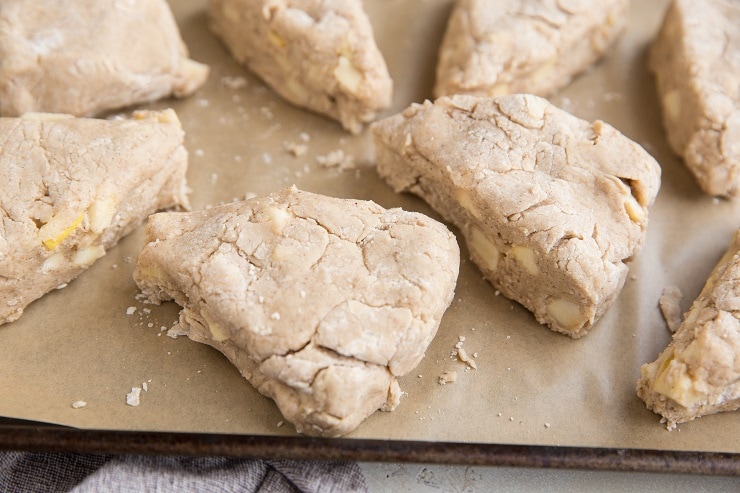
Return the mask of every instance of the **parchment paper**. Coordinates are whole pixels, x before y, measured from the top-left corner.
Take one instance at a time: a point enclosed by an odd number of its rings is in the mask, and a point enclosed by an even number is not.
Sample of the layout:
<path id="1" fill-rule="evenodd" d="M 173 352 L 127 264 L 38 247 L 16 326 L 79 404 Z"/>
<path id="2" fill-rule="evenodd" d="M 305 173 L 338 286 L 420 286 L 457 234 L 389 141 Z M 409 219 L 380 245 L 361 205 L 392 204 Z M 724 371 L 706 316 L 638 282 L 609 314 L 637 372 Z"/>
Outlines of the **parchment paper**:
<path id="1" fill-rule="evenodd" d="M 652 79 L 645 67 L 646 46 L 655 34 L 668 1 L 634 1 L 629 30 L 602 64 L 582 76 L 552 101 L 584 119 L 603 119 L 646 147 L 663 166 L 663 187 L 651 211 L 646 246 L 633 262 L 630 276 L 615 305 L 585 338 L 575 341 L 540 326 L 526 309 L 496 294 L 469 261 L 465 244 L 457 293 L 423 362 L 399 382 L 405 393 L 396 412 L 374 414 L 349 436 L 367 438 L 740 452 L 740 414 L 730 413 L 706 417 L 668 431 L 636 396 L 634 388 L 641 364 L 654 360 L 671 338 L 657 307 L 663 287 L 676 284 L 685 294 L 682 309 L 687 309 L 740 223 L 740 204 L 703 196 L 679 160 L 669 151 L 662 130 Z M 0 327 L 0 415 L 87 428 L 281 435 L 296 435 L 270 400 L 258 394 L 218 352 L 182 337 L 173 340 L 163 332 L 175 323 L 179 309 L 173 304 L 155 306 L 139 303 L 131 273 L 144 239 L 141 227 L 75 281 L 32 304 L 18 321 Z M 193 59 L 209 63 L 213 71 L 206 86 L 191 99 L 153 104 L 153 108 L 174 107 L 183 122 L 190 156 L 189 181 L 193 208 L 272 191 L 291 185 L 322 194 L 373 200 L 385 207 L 401 206 L 440 218 L 414 196 L 397 195 L 376 176 L 369 134 L 352 137 L 333 122 L 287 105 L 232 59 L 207 29 L 206 0 L 174 0 L 170 1 Z M 438 46 L 452 0 L 367 0 L 365 4 L 396 85 L 392 113 L 430 96 Z M 337 149 L 354 158 L 355 169 L 323 168 L 316 159 Z M 478 370 L 470 370 L 450 355 L 462 335 L 467 354 L 477 354 Z M 286 143 L 302 143 L 301 134 L 309 135 L 307 154 L 297 157 L 286 151 Z M 147 382 L 138 407 L 125 405 L 126 393 Z M 441 386 L 437 377 L 445 370 L 457 370 L 457 382 Z M 235 88 L 232 77 L 243 77 L 247 85 Z M 86 400 L 86 408 L 72 409 L 72 402 Z"/>

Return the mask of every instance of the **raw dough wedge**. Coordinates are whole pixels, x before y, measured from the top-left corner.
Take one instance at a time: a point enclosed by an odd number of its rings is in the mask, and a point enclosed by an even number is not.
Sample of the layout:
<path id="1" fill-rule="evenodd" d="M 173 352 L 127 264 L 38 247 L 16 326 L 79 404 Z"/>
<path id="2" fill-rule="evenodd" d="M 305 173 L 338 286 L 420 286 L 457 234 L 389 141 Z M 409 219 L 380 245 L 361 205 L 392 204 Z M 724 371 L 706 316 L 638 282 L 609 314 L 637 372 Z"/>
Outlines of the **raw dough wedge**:
<path id="1" fill-rule="evenodd" d="M 728 0 L 674 0 L 668 8 L 658 35 L 650 49 L 649 64 L 656 77 L 656 85 L 662 108 L 664 126 L 672 149 L 682 158 L 704 192 L 712 195 L 738 199 L 740 193 L 740 2 Z"/>
<path id="2" fill-rule="evenodd" d="M 383 208 L 371 202 L 333 198 L 301 191 L 293 187 L 273 194 L 192 213 L 162 213 L 151 216 L 147 229 L 149 242 L 138 259 L 134 277 L 141 290 L 153 303 L 173 299 L 183 307 L 179 323 L 192 340 L 206 343 L 221 351 L 260 392 L 273 399 L 282 413 L 302 434 L 332 436 L 347 434 L 375 410 L 394 410 L 401 394 L 396 378 L 413 369 L 421 360 L 452 298 L 459 267 L 459 250 L 455 238 L 445 226 L 421 214 Z"/>
<path id="3" fill-rule="evenodd" d="M 75 118 L 67 115 L 29 113 L 20 118 L 0 118 L 0 301 L 0 325 L 19 318 L 25 307 L 48 292 L 71 281 L 154 211 L 174 207 L 187 207 L 185 176 L 187 165 L 187 153 L 183 145 L 184 134 L 173 110 L 159 112 L 135 112 L 133 119 L 113 121 Z"/>
<path id="4" fill-rule="evenodd" d="M 0 9 L 0 116 L 18 116 L 26 112 L 64 113 L 79 116 L 93 116 L 108 111 L 173 96 L 181 97 L 189 95 L 204 83 L 209 71 L 207 66 L 190 60 L 169 6 L 165 0 L 80 0 L 70 1 L 48 0 L 3 0 Z"/>
<path id="5" fill-rule="evenodd" d="M 437 99 L 436 103 L 413 104 L 403 112 L 375 123 L 371 127 L 376 144 L 378 173 L 398 192 L 411 192 L 422 197 L 445 218 L 459 227 L 467 242 L 472 260 L 478 265 L 487 279 L 504 295 L 521 303 L 552 329 L 575 338 L 582 337 L 615 300 L 625 280 L 630 259 L 641 249 L 648 220 L 648 206 L 653 202 L 660 185 L 660 166 L 645 150 L 602 121 L 585 122 L 557 108 L 544 99 L 531 95 L 516 95 L 493 98 L 459 95 Z"/>
<path id="6" fill-rule="evenodd" d="M 583 71 L 600 59 L 624 30 L 629 4 L 628 0 L 586 0 L 580 1 L 546 0 L 456 0 L 440 48 L 434 92 L 435 97 L 458 94 L 497 96 L 519 93 L 530 93 L 542 96 L 548 96 L 568 84 L 575 75 Z"/>
<path id="7" fill-rule="evenodd" d="M 735 234 L 727 251 L 710 275 L 705 286 L 687 313 L 682 324 L 674 335 L 670 344 L 658 357 L 656 361 L 642 366 L 637 388 L 637 395 L 646 402 L 647 407 L 662 416 L 669 430 L 675 428 L 676 424 L 686 422 L 705 415 L 740 409 L 740 229 Z"/>
<path id="8" fill-rule="evenodd" d="M 365 123 L 375 120 L 378 112 L 390 106 L 392 94 L 392 83 L 383 57 L 376 45 L 371 25 L 360 0 L 209 0 L 212 30 L 224 43 L 236 60 L 244 64 L 282 97 L 291 103 L 339 121 L 344 128 L 353 133 L 361 132 Z"/>

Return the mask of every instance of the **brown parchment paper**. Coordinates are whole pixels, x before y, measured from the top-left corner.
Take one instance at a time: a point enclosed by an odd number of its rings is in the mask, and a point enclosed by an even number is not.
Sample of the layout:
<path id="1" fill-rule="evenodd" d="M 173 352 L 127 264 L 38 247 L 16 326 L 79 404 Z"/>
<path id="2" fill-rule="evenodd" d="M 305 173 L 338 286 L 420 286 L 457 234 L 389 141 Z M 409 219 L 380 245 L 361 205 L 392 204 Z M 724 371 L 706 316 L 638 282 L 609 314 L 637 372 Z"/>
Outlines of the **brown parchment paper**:
<path id="1" fill-rule="evenodd" d="M 405 393 L 396 411 L 371 415 L 350 437 L 411 440 L 740 452 L 740 414 L 728 413 L 703 418 L 668 431 L 634 394 L 640 365 L 653 360 L 671 338 L 657 307 L 662 288 L 673 283 L 685 294 L 682 309 L 687 309 L 740 223 L 740 205 L 702 195 L 679 160 L 669 151 L 662 131 L 652 78 L 646 70 L 646 46 L 655 34 L 667 4 L 667 0 L 633 1 L 630 28 L 605 60 L 551 100 L 584 119 L 603 119 L 646 147 L 663 166 L 663 187 L 651 211 L 646 246 L 633 262 L 629 279 L 615 305 L 585 338 L 574 341 L 540 326 L 524 308 L 496 294 L 468 259 L 465 244 L 456 296 L 421 364 L 399 382 Z M 173 339 L 164 332 L 175 323 L 179 309 L 173 304 L 158 306 L 140 304 L 131 274 L 144 238 L 140 227 L 74 282 L 32 304 L 18 321 L 0 327 L 0 415 L 87 428 L 281 435 L 296 435 L 270 400 L 258 394 L 218 352 L 182 337 Z M 174 107 L 182 121 L 190 154 L 189 180 L 193 208 L 274 191 L 293 184 L 310 192 L 372 200 L 386 207 L 399 206 L 440 218 L 416 197 L 395 194 L 375 174 L 371 141 L 367 132 L 356 137 L 345 133 L 336 123 L 287 105 L 229 57 L 223 46 L 207 31 L 206 0 L 170 0 L 192 58 L 210 64 L 212 73 L 205 87 L 190 99 L 160 102 L 149 107 Z M 367 0 L 365 4 L 395 83 L 394 103 L 388 115 L 430 96 L 438 47 L 452 0 Z M 343 170 L 321 166 L 316 159 L 338 149 L 354 159 L 355 169 Z M 450 355 L 462 335 L 467 354 L 477 354 L 477 370 L 470 370 Z M 125 405 L 126 393 L 147 383 L 138 408 Z M 298 158 L 286 151 L 286 143 L 306 143 L 308 152 Z M 441 386 L 437 377 L 445 370 L 457 370 L 457 382 Z M 243 77 L 247 85 L 229 84 L 233 77 Z M 72 409 L 72 402 L 86 400 L 86 408 Z"/>

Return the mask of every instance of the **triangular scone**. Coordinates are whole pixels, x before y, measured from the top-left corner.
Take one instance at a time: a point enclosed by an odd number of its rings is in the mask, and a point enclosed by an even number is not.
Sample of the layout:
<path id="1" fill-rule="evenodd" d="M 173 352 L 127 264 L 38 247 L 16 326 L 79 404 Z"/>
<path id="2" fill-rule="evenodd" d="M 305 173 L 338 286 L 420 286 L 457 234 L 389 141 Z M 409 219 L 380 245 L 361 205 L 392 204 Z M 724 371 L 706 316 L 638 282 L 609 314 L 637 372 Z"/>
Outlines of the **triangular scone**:
<path id="1" fill-rule="evenodd" d="M 183 145 L 183 132 L 174 110 L 159 112 L 137 112 L 131 120 L 113 120 L 83 119 L 65 115 L 29 113 L 20 118 L 0 118 L 0 301 L 0 325 L 19 318 L 25 307 L 48 292 L 72 280 L 154 211 L 177 206 L 187 207 L 185 176 L 187 165 L 187 153 Z"/>
<path id="2" fill-rule="evenodd" d="M 392 94 L 392 83 L 383 57 L 376 45 L 371 25 L 360 0 L 210 0 L 211 28 L 238 61 L 244 64 L 289 102 L 339 121 L 344 128 L 353 133 L 359 133 L 363 128 L 363 124 L 374 120 L 378 112 L 390 106 Z"/>
<path id="3" fill-rule="evenodd" d="M 569 83 L 573 76 L 589 67 L 601 57 L 624 29 L 629 4 L 628 0 L 593 0 L 577 1 L 533 0 L 457 0 L 452 12 L 440 47 L 434 96 L 465 94 L 484 96 L 497 96 L 519 93 L 530 93 L 542 96 L 548 96 Z"/>
<path id="4" fill-rule="evenodd" d="M 663 122 L 669 143 L 674 151 L 681 156 L 703 190 L 708 194 L 740 199 L 740 2 L 725 0 L 674 0 L 668 8 L 661 28 L 650 50 L 649 65 L 656 77 L 657 89 L 662 105 Z"/>
<path id="5" fill-rule="evenodd" d="M 642 148 L 602 121 L 588 122 L 575 117 L 534 95 L 518 95 L 490 98 L 462 95 L 410 106 L 404 112 L 372 124 L 377 153 L 378 173 L 398 192 L 411 192 L 419 195 L 448 220 L 457 225 L 465 236 L 472 260 L 482 269 L 484 275 L 501 293 L 529 308 L 540 322 L 575 339 L 585 334 L 616 298 L 623 285 L 628 269 L 627 264 L 642 246 L 648 218 L 647 207 L 653 202 L 660 185 L 660 165 Z"/>
<path id="6" fill-rule="evenodd" d="M 282 414 L 301 432 L 312 435 L 335 436 L 348 433 L 377 409 L 393 410 L 401 395 L 396 379 L 417 366 L 437 330 L 441 318 L 452 299 L 459 268 L 459 250 L 455 238 L 445 226 L 421 214 L 383 208 L 371 202 L 333 198 L 300 191 L 293 187 L 270 195 L 190 213 L 162 213 L 151 216 L 147 229 L 149 243 L 140 254 L 134 276 L 140 288 L 153 303 L 173 299 L 183 307 L 179 322 L 191 338 L 220 350 L 260 392 L 274 399 Z"/>
<path id="7" fill-rule="evenodd" d="M 64 113 L 79 116 L 94 116 L 106 111 L 152 101 L 171 96 L 187 96 L 203 84 L 209 71 L 207 66 L 190 60 L 176 24 L 166 0 L 78 0 L 67 2 L 56 0 L 3 0 L 0 10 L 0 116 L 18 116 L 26 112 Z"/>
<path id="8" fill-rule="evenodd" d="M 645 401 L 648 408 L 661 415 L 671 430 L 676 424 L 686 422 L 701 416 L 740 409 L 740 230 L 737 230 L 725 254 L 711 273 L 704 288 L 687 313 L 683 323 L 674 335 L 670 344 L 653 363 L 643 365 L 637 387 L 638 396 Z"/>

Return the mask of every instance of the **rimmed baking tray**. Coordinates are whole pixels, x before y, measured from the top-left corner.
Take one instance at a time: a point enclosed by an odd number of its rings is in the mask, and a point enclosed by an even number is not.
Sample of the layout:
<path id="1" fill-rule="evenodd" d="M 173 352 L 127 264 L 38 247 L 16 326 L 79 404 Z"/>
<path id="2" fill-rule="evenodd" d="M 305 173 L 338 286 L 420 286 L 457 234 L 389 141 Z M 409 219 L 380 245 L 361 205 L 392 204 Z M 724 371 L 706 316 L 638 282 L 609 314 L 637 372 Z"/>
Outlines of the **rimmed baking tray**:
<path id="1" fill-rule="evenodd" d="M 140 227 L 70 285 L 32 304 L 18 321 L 0 327 L 0 417 L 0 447 L 18 449 L 329 458 L 735 474 L 740 470 L 740 420 L 731 412 L 703 418 L 668 431 L 634 394 L 640 365 L 653 360 L 671 339 L 656 305 L 664 286 L 674 284 L 684 292 L 684 310 L 696 296 L 740 221 L 740 204 L 704 196 L 666 144 L 652 80 L 645 63 L 647 45 L 655 35 L 668 1 L 634 2 L 628 30 L 604 60 L 551 100 L 583 119 L 603 119 L 645 147 L 663 166 L 662 188 L 650 215 L 646 245 L 631 265 L 630 276 L 616 303 L 588 335 L 577 342 L 543 328 L 524 308 L 498 295 L 470 262 L 464 243 L 456 295 L 422 364 L 399 381 L 405 394 L 394 413 L 375 413 L 346 438 L 333 440 L 301 437 L 283 419 L 272 402 L 255 391 L 218 352 L 183 338 L 165 336 L 178 317 L 174 304 L 154 306 L 141 303 L 130 274 L 144 238 Z M 334 196 L 373 200 L 385 207 L 401 207 L 439 217 L 418 198 L 393 193 L 374 172 L 374 149 L 367 133 L 352 137 L 331 121 L 287 105 L 237 63 L 207 29 L 206 0 L 173 0 L 171 4 L 192 58 L 210 64 L 212 72 L 206 86 L 190 99 L 154 103 L 151 108 L 174 107 L 182 122 L 190 155 L 189 182 L 194 209 L 291 186 Z M 364 2 L 396 86 L 391 114 L 430 96 L 437 50 L 452 0 Z M 463 337 L 467 354 L 477 354 L 477 370 L 469 369 L 450 354 Z M 139 407 L 125 405 L 126 392 L 147 382 Z M 455 383 L 439 386 L 438 376 L 449 369 L 459 373 Z M 295 142 L 307 145 L 307 153 L 298 155 L 289 150 Z M 86 400 L 85 408 L 73 409 L 71 402 Z"/>

